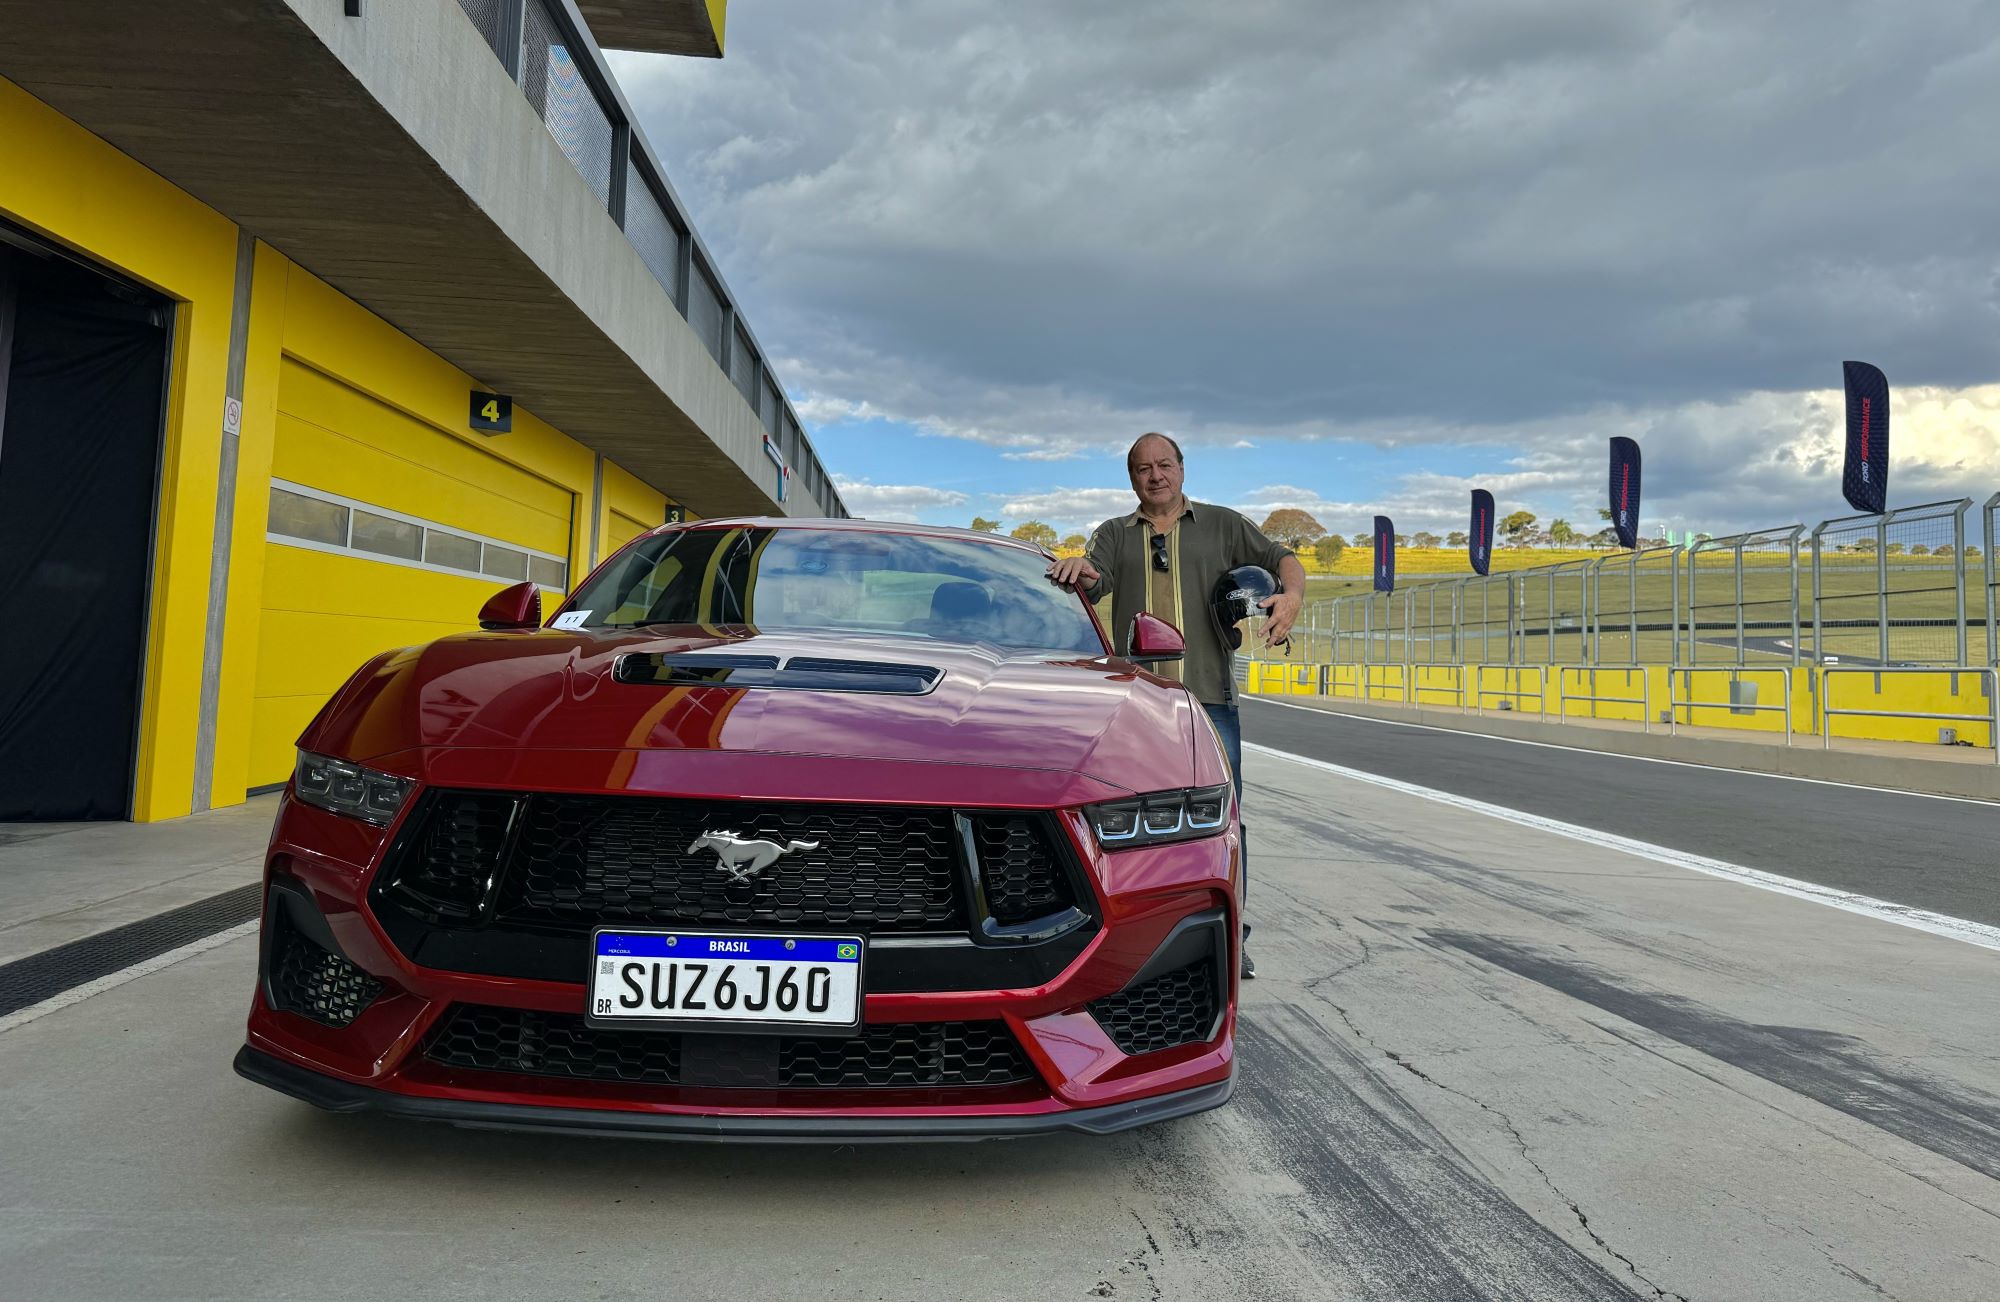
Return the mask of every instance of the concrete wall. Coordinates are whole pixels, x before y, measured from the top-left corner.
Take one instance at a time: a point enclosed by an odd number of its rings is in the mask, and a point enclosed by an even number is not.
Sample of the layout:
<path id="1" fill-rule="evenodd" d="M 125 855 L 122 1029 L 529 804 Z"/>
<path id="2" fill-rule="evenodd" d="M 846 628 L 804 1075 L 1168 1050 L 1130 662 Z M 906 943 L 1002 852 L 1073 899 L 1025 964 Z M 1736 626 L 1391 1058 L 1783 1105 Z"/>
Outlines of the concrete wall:
<path id="1" fill-rule="evenodd" d="M 762 451 L 765 428 L 690 327 L 454 1 L 440 0 L 369 6 L 365 22 L 346 19 L 342 0 L 283 0 L 368 92 L 497 226 L 712 442 L 775 496 L 775 468 Z M 781 509 L 816 515 L 818 509 L 797 495 Z M 622 449 L 600 436 L 592 441 L 614 456 Z"/>

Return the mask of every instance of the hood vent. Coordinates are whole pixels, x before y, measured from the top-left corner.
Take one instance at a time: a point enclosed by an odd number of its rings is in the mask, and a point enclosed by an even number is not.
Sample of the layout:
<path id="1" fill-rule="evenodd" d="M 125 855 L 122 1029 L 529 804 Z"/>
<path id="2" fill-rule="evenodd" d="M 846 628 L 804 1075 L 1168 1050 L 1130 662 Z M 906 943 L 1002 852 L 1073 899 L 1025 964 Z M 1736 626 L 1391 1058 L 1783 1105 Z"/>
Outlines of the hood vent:
<path id="1" fill-rule="evenodd" d="M 797 657 L 781 663 L 778 657 L 716 654 L 656 654 L 634 653 L 618 657 L 612 676 L 619 683 L 671 686 L 709 685 L 726 687 L 830 691 L 915 696 L 929 693 L 943 676 L 936 667 L 883 662 Z"/>

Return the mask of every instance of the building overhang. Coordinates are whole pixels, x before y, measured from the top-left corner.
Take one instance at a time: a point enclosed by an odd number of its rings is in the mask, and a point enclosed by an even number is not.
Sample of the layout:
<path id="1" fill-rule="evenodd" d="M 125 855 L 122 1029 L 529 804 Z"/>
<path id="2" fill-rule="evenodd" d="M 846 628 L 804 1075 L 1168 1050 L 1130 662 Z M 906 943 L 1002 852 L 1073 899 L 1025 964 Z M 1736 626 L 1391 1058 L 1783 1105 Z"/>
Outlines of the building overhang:
<path id="1" fill-rule="evenodd" d="M 0 0 L 0 74 L 203 201 L 472 376 L 702 515 L 816 511 L 800 499 L 779 506 L 762 426 L 456 2 L 368 3 L 350 19 L 341 0 L 270 0 L 161 4 L 156 0 L 92 0 L 88 5 Z"/>
<path id="2" fill-rule="evenodd" d="M 576 0 L 578 8 L 601 46 L 607 48 L 720 59 L 723 55 L 727 0 Z"/>

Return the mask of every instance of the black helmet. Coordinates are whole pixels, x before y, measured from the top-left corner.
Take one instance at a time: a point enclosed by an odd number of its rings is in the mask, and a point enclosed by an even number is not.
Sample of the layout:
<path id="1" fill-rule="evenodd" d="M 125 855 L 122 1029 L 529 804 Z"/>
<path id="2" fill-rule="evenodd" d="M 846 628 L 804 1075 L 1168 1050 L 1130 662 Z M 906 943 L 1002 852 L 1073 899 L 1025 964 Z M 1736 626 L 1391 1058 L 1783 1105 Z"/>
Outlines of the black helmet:
<path id="1" fill-rule="evenodd" d="M 1212 591 L 1209 610 L 1217 632 L 1231 649 L 1241 648 L 1242 634 L 1237 625 L 1247 617 L 1264 614 L 1262 603 L 1279 592 L 1277 581 L 1269 571 L 1259 566 L 1242 566 L 1227 571 L 1219 577 Z"/>

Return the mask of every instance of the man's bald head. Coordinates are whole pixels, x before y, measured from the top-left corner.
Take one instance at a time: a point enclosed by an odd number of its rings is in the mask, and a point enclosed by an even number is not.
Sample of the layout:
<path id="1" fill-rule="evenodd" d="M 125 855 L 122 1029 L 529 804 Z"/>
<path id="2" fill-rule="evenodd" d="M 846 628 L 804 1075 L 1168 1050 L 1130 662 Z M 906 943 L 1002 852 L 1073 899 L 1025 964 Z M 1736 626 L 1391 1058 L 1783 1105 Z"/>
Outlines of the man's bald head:
<path id="1" fill-rule="evenodd" d="M 1163 515 L 1181 501 L 1184 476 L 1183 458 L 1178 444 L 1171 437 L 1155 432 L 1150 432 L 1138 438 L 1128 451 L 1128 471 L 1133 489 L 1142 509 L 1155 516 Z"/>
<path id="2" fill-rule="evenodd" d="M 1128 450 L 1128 472 L 1134 471 L 1141 463 L 1142 452 L 1149 461 L 1158 455 L 1162 450 L 1170 451 L 1175 463 L 1184 463 L 1184 458 L 1177 442 L 1169 436 L 1156 432 L 1148 432 L 1140 436 Z M 1164 445 L 1164 449 L 1148 446 L 1155 441 Z"/>

